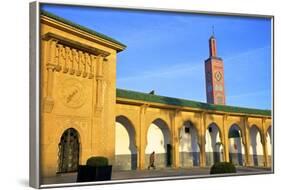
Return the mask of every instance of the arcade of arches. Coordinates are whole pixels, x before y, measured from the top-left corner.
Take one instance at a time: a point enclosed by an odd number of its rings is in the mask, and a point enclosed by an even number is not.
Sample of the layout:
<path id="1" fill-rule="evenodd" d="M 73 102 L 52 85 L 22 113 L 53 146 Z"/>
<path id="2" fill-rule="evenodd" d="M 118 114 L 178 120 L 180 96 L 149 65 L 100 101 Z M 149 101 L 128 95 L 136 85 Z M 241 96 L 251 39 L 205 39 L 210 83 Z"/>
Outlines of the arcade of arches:
<path id="1" fill-rule="evenodd" d="M 151 94 L 116 89 L 116 77 L 117 53 L 124 50 L 126 46 L 111 38 L 81 27 L 51 14 L 42 11 L 40 20 L 41 32 L 41 49 L 42 55 L 40 64 L 41 74 L 40 95 L 41 105 L 40 130 L 41 134 L 40 141 L 40 162 L 42 176 L 53 176 L 59 173 L 76 171 L 79 164 L 85 164 L 88 158 L 92 156 L 103 156 L 107 157 L 115 170 L 122 170 L 147 169 L 149 162 L 149 156 L 154 150 L 156 168 L 202 167 L 209 166 L 218 161 L 230 161 L 237 165 L 271 167 L 272 143 L 271 111 L 227 106 L 217 106 L 209 104 L 159 96 Z"/>
<path id="2" fill-rule="evenodd" d="M 156 156 L 156 166 L 161 167 L 199 167 L 210 166 L 214 163 L 220 161 L 230 161 L 236 165 L 245 166 L 260 166 L 271 167 L 271 154 L 272 150 L 271 141 L 271 118 L 253 116 L 239 115 L 228 113 L 227 114 L 186 110 L 168 109 L 169 105 L 157 105 L 152 103 L 151 105 L 145 105 L 128 104 L 128 100 L 121 98 L 117 98 L 117 118 L 122 118 L 126 118 L 127 124 L 123 124 L 123 128 L 127 130 L 126 135 L 121 135 L 118 131 L 115 136 L 116 139 L 126 139 L 134 144 L 138 153 L 136 155 L 134 150 L 130 155 L 134 155 L 135 160 L 131 163 L 136 163 L 138 169 L 144 169 L 147 167 L 148 155 L 155 150 Z M 122 168 L 132 168 L 129 162 L 119 165 Z M 116 127 L 120 126 L 118 120 L 116 119 Z M 134 135 L 130 136 L 130 131 L 134 131 Z"/>

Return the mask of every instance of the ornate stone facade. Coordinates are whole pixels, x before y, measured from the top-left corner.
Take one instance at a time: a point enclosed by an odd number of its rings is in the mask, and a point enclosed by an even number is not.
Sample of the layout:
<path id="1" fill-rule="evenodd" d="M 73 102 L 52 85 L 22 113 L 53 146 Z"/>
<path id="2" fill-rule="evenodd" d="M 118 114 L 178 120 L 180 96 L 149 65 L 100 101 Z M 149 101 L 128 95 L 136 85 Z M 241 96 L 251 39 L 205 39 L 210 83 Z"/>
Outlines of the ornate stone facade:
<path id="1" fill-rule="evenodd" d="M 205 166 L 215 158 L 214 153 L 218 154 L 221 160 L 230 161 L 229 146 L 229 131 L 232 125 L 237 125 L 240 131 L 245 161 L 244 165 L 253 165 L 255 160 L 267 167 L 271 164 L 271 158 L 268 152 L 268 141 L 267 135 L 272 124 L 270 111 L 260 110 L 242 110 L 225 107 L 218 109 L 207 104 L 199 103 L 187 104 L 181 100 L 134 92 L 116 90 L 116 54 L 125 49 L 124 45 L 110 38 L 90 30 L 81 27 L 49 14 L 42 13 L 41 18 L 41 114 L 41 144 L 40 148 L 41 162 L 41 175 L 46 176 L 53 176 L 60 172 L 74 170 L 77 164 L 84 164 L 90 156 L 107 156 L 115 169 L 146 169 L 148 165 L 148 158 L 150 151 L 155 149 L 158 167 L 189 167 L 197 165 Z M 251 139 L 252 127 L 260 134 L 260 141 L 262 145 L 262 158 L 253 158 L 256 153 L 252 141 L 259 146 L 256 140 Z M 72 156 L 72 150 L 78 156 L 78 160 L 63 156 L 67 152 L 68 156 Z M 71 170 L 63 162 L 74 160 L 70 165 Z M 158 133 L 155 139 L 149 138 Z"/>

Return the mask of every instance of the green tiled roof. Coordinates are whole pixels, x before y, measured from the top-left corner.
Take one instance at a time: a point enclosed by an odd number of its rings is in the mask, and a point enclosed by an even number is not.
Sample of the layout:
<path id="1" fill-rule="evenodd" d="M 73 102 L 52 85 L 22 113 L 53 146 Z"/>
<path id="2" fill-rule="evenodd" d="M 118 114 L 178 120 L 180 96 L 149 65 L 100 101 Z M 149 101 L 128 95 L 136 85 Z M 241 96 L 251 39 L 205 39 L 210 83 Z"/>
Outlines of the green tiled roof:
<path id="1" fill-rule="evenodd" d="M 60 17 L 49 12 L 42 10 L 40 11 L 41 15 L 43 15 L 59 21 L 71 26 L 79 29 L 94 35 L 100 37 L 117 44 L 124 47 L 124 48 L 127 46 L 112 38 L 101 33 L 97 32 L 93 30 L 78 24 L 68 20 Z"/>
<path id="2" fill-rule="evenodd" d="M 205 103 L 194 101 L 182 99 L 168 97 L 139 92 L 121 89 L 117 89 L 116 96 L 119 98 L 123 98 L 142 101 L 149 102 L 158 103 L 177 106 L 196 108 L 208 110 L 221 111 L 226 112 L 250 114 L 254 114 L 267 116 L 271 116 L 271 110 L 254 109 L 250 108 L 239 107 L 223 105 L 217 105 Z"/>

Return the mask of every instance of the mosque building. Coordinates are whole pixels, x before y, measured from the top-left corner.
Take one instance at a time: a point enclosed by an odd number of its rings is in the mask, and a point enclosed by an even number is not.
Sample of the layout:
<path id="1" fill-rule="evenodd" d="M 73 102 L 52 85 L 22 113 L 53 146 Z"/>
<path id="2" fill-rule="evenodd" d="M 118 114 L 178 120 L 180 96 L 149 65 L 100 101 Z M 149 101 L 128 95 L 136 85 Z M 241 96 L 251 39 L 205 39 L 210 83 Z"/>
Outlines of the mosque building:
<path id="1" fill-rule="evenodd" d="M 125 50 L 126 46 L 112 38 L 44 11 L 41 11 L 40 22 L 41 61 L 40 65 L 41 75 L 41 103 L 40 154 L 41 176 L 54 176 L 59 173 L 76 172 L 79 164 L 85 164 L 88 158 L 92 156 L 103 156 L 107 157 L 115 170 L 147 170 L 150 155 L 154 150 L 156 155 L 155 164 L 158 168 L 184 168 L 209 166 L 218 161 L 226 161 L 243 166 L 254 166 L 271 167 L 272 159 L 272 118 L 270 110 L 246 108 L 225 105 L 226 103 L 223 61 L 217 54 L 216 38 L 213 34 L 209 40 L 210 56 L 205 62 L 206 87 L 207 103 L 156 95 L 152 93 L 144 93 L 116 88 L 116 69 L 118 61 L 117 54 Z"/>

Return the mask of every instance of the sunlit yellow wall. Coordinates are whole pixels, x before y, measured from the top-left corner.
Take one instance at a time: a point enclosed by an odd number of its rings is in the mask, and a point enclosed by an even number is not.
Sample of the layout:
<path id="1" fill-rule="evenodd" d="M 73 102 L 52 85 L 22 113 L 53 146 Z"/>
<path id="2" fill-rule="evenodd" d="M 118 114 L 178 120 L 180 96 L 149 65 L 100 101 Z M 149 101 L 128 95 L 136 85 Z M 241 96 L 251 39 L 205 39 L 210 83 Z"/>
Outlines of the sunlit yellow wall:
<path id="1" fill-rule="evenodd" d="M 57 170 L 58 156 L 58 146 L 61 136 L 66 129 L 73 128 L 77 130 L 79 134 L 80 148 L 80 164 L 84 164 L 89 157 L 95 155 L 105 156 L 109 158 L 111 163 L 114 161 L 115 137 L 115 116 L 116 88 L 116 58 L 117 48 L 112 43 L 93 35 L 91 35 L 80 30 L 45 16 L 41 16 L 41 130 L 41 171 L 44 176 L 55 175 Z M 67 48 L 71 50 L 72 61 L 75 54 L 72 51 L 77 50 L 80 54 L 76 61 L 80 63 L 73 66 L 70 64 L 67 52 Z M 67 68 L 63 65 L 68 62 Z M 87 63 L 85 58 L 89 58 Z M 73 74 L 70 69 L 74 70 Z"/>

